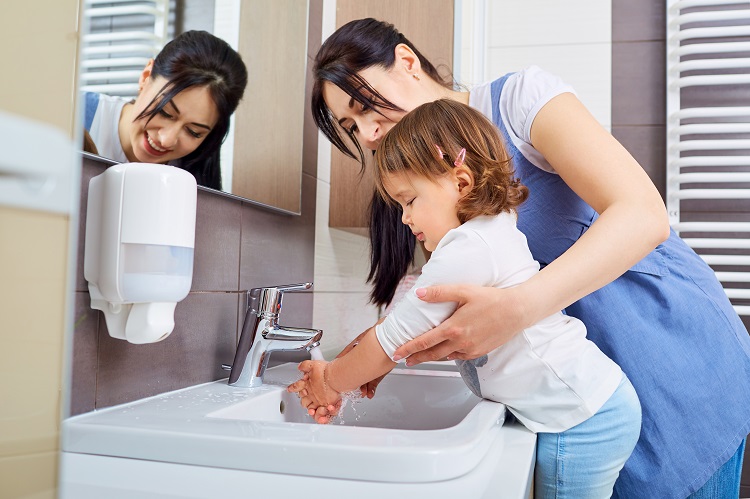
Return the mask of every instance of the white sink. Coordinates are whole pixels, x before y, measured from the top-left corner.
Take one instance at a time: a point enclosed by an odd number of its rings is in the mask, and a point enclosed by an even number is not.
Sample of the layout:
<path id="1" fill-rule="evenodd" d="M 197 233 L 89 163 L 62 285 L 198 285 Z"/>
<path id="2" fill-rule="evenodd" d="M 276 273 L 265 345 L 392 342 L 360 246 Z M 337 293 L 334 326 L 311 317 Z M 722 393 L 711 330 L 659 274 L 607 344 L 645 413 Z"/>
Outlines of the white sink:
<path id="1" fill-rule="evenodd" d="M 372 400 L 346 397 L 341 413 L 330 423 L 336 425 L 403 430 L 436 430 L 445 429 L 459 425 L 481 400 L 470 392 L 457 372 L 398 369 L 384 379 L 377 389 L 377 396 Z M 209 418 L 286 423 L 316 424 L 301 405 L 297 395 L 283 390 L 271 390 L 241 402 L 208 414 Z M 266 382 L 287 386 L 289 381 L 300 377 L 289 365 L 271 371 Z M 501 424 L 504 413 L 502 405 L 488 404 L 489 414 Z"/>
<path id="2" fill-rule="evenodd" d="M 513 480 L 521 498 L 528 489 L 528 481 L 533 465 L 535 436 L 518 425 L 504 426 L 505 410 L 504 405 L 477 398 L 471 393 L 456 372 L 397 369 L 382 382 L 374 399 L 348 400 L 338 418 L 328 425 L 316 425 L 301 407 L 297 396 L 286 392 L 285 387 L 300 377 L 295 364 L 287 364 L 267 370 L 263 386 L 251 389 L 228 386 L 225 379 L 69 418 L 62 425 L 63 449 L 62 496 L 68 485 L 76 482 L 73 456 L 87 455 L 80 467 L 80 479 L 92 480 L 90 456 L 108 456 L 130 466 L 137 460 L 187 466 L 193 470 L 205 467 L 254 473 L 253 486 L 259 485 L 259 476 L 277 478 L 287 476 L 387 485 L 414 486 L 421 491 L 429 484 L 447 492 L 446 484 L 455 481 L 459 490 L 466 490 L 461 481 L 495 481 L 499 472 Z M 309 484 L 299 489 L 309 491 Z"/>

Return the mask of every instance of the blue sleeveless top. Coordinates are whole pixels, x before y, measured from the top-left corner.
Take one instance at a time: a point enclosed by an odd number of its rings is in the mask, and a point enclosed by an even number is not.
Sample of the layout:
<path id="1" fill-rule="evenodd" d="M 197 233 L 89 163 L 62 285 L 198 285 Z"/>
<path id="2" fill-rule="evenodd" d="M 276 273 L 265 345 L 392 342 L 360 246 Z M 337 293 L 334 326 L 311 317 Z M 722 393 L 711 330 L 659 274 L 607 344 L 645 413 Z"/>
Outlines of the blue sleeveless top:
<path id="1" fill-rule="evenodd" d="M 642 405 L 643 419 L 640 440 L 616 482 L 614 497 L 637 498 L 683 498 L 701 487 L 735 452 L 750 430 L 750 337 L 710 267 L 672 231 L 667 240 L 615 281 L 569 306 L 565 312 L 584 321 L 590 339 L 607 355 L 620 365 L 635 387 Z M 531 252 L 543 268 L 572 246 L 599 216 L 558 175 L 541 170 L 524 157 L 513 144 L 498 111 L 500 95 L 509 74 L 491 83 L 493 121 L 502 133 L 517 176 L 529 189 L 529 199 L 518 209 L 518 228 L 526 235 Z"/>

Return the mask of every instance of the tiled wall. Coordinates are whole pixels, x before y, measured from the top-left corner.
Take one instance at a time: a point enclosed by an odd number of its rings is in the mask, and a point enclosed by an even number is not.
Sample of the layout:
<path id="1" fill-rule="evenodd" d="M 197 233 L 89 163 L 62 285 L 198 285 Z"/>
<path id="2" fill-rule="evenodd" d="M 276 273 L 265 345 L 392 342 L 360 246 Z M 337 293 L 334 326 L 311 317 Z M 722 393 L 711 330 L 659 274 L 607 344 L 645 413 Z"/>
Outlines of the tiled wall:
<path id="1" fill-rule="evenodd" d="M 107 163 L 88 158 L 83 163 L 78 265 L 75 304 L 74 351 L 71 398 L 71 413 L 76 414 L 228 376 L 219 365 L 232 362 L 244 312 L 244 290 L 254 287 L 309 281 L 313 279 L 313 266 L 316 178 L 306 173 L 303 178 L 303 215 L 298 217 L 280 214 L 207 190 L 198 191 L 194 272 L 191 293 L 176 306 L 174 332 L 162 342 L 137 346 L 109 336 L 102 312 L 91 309 L 87 285 L 82 273 L 88 181 L 103 171 Z M 281 324 L 304 327 L 312 327 L 312 292 L 285 295 Z"/>
<path id="2" fill-rule="evenodd" d="M 573 0 L 562 2 L 551 2 L 547 0 L 487 0 L 486 28 L 485 81 L 493 80 L 508 72 L 517 71 L 532 64 L 559 76 L 576 90 L 579 98 L 605 128 L 609 128 L 611 106 L 610 83 L 611 36 L 610 32 L 611 18 L 610 1 Z"/>
<path id="3" fill-rule="evenodd" d="M 286 215 L 208 190 L 198 189 L 194 271 L 191 292 L 175 309 L 175 331 L 160 343 L 135 345 L 109 337 L 102 313 L 91 309 L 87 285 L 83 276 L 83 261 L 88 181 L 101 172 L 111 163 L 86 157 L 83 164 L 77 274 L 75 289 L 75 310 L 70 415 L 76 414 L 200 383 L 228 377 L 219 365 L 232 363 L 244 313 L 244 291 L 254 287 L 314 281 L 314 273 L 317 179 L 317 131 L 308 112 L 305 117 L 301 216 Z M 312 327 L 313 292 L 286 294 L 280 322 L 288 326 Z M 314 55 L 320 45 L 321 2 L 314 0 L 310 2 L 308 55 Z M 286 358 L 272 356 L 271 362 Z M 308 76 L 307 93 L 312 86 Z M 296 360 L 294 355 L 285 360 Z"/>
<path id="4" fill-rule="evenodd" d="M 666 172 L 665 131 L 666 99 L 665 67 L 666 59 L 665 53 L 666 3 L 647 0 L 612 0 L 612 133 L 641 164 L 664 196 Z"/>

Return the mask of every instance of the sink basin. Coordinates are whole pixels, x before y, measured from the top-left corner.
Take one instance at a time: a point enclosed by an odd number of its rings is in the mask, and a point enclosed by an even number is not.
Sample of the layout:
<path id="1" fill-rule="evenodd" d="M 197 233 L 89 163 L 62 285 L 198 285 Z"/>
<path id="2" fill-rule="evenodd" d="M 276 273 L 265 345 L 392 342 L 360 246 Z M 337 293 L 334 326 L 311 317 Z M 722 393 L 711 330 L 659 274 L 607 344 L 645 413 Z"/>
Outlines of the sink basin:
<path id="1" fill-rule="evenodd" d="M 62 423 L 62 491 L 77 490 L 85 498 L 83 482 L 100 481 L 91 497 L 100 497 L 104 490 L 111 494 L 115 482 L 131 487 L 126 475 L 91 472 L 95 455 L 105 470 L 149 465 L 150 477 L 166 477 L 175 466 L 189 470 L 177 472 L 178 482 L 191 491 L 188 478 L 195 480 L 208 469 L 225 473 L 241 471 L 244 477 L 253 476 L 253 486 L 275 480 L 287 488 L 301 477 L 308 477 L 298 491 L 308 493 L 311 481 L 324 488 L 320 481 L 355 484 L 357 492 L 364 483 L 372 484 L 371 497 L 380 497 L 388 491 L 379 487 L 398 485 L 401 492 L 415 486 L 414 492 L 423 493 L 431 486 L 430 498 L 475 487 L 484 491 L 499 486 L 495 480 L 513 480 L 521 498 L 527 492 L 534 459 L 535 436 L 518 425 L 505 426 L 505 405 L 474 397 L 456 371 L 396 369 L 381 382 L 374 399 L 347 399 L 340 415 L 327 425 L 316 424 L 301 407 L 297 395 L 286 392 L 286 386 L 300 377 L 295 364 L 286 364 L 267 370 L 263 386 L 251 389 L 229 386 L 224 379 L 69 418 Z M 131 493 L 122 497 L 158 497 Z M 168 490 L 175 494 L 174 479 Z"/>
<path id="2" fill-rule="evenodd" d="M 468 390 L 457 372 L 412 370 L 398 369 L 384 379 L 377 389 L 377 396 L 371 400 L 346 396 L 340 414 L 330 423 L 336 425 L 403 430 L 436 430 L 449 428 L 458 425 L 477 405 L 481 400 Z M 270 390 L 255 397 L 208 414 L 208 418 L 285 423 L 316 424 L 301 405 L 296 394 L 278 390 Z M 297 372 L 290 372 L 289 366 L 269 372 L 266 382 L 284 387 L 299 377 Z M 501 407 L 495 407 L 499 419 L 504 413 Z"/>

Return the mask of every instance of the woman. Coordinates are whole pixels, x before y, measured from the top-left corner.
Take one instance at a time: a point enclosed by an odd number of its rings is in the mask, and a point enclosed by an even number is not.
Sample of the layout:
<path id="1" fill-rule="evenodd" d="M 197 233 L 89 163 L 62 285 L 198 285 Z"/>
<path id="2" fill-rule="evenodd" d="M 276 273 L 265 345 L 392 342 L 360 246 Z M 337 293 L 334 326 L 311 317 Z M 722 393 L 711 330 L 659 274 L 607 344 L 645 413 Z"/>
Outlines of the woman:
<path id="1" fill-rule="evenodd" d="M 239 54 L 224 41 L 204 31 L 189 31 L 181 34 L 167 44 L 157 56 L 146 65 L 139 80 L 139 94 L 133 102 L 126 99 L 88 92 L 85 96 L 85 126 L 100 154 L 119 162 L 166 163 L 185 169 L 195 176 L 198 184 L 221 190 L 221 177 L 219 155 L 221 144 L 228 133 L 230 117 L 242 98 L 247 82 L 247 70 Z"/>
<path id="2" fill-rule="evenodd" d="M 519 211 L 518 225 L 543 270 L 521 285 L 506 289 L 440 287 L 424 297 L 431 301 L 458 301 L 460 308 L 445 324 L 395 351 L 402 358 L 429 347 L 411 363 L 438 358 L 469 359 L 478 357 L 505 343 L 523 329 L 561 308 L 586 323 L 589 338 L 622 367 L 635 386 L 643 407 L 643 426 L 640 440 L 615 485 L 614 497 L 737 497 L 744 440 L 750 429 L 750 339 L 710 268 L 671 231 L 660 195 L 640 166 L 614 138 L 602 128 L 560 79 L 533 66 L 476 88 L 469 93 L 454 91 L 406 38 L 389 25 L 369 18 L 344 25 L 323 44 L 315 60 L 312 111 L 320 130 L 345 154 L 363 157 L 361 146 L 374 151 L 384 134 L 407 112 L 426 102 L 444 98 L 461 101 L 483 112 L 500 130 L 513 157 L 515 171 L 532 194 Z M 348 151 L 341 133 L 354 140 L 359 151 Z"/>
<path id="3" fill-rule="evenodd" d="M 517 209 L 527 198 L 529 191 L 518 182 L 503 142 L 495 126 L 479 112 L 453 100 L 443 99 L 421 105 L 409 113 L 383 138 L 376 153 L 375 183 L 378 191 L 403 210 L 403 221 L 432 254 L 419 279 L 419 283 L 472 283 L 500 288 L 516 286 L 540 270 L 530 252 L 524 235 L 516 228 Z M 559 311 L 527 329 L 490 353 L 475 360 L 457 361 L 461 377 L 475 395 L 502 403 L 524 426 L 538 434 L 534 489 L 537 496 L 599 499 L 611 496 L 616 479 L 639 438 L 641 413 L 635 391 L 622 370 L 587 339 L 584 323 Z M 287 389 L 301 394 L 300 403 L 314 414 L 318 407 L 339 403 L 342 394 L 392 370 L 397 364 L 390 359 L 397 347 L 444 321 L 455 309 L 455 303 L 427 304 L 411 294 L 402 299 L 382 323 L 373 327 L 354 349 L 332 362 L 303 361 L 298 368 L 306 375 Z M 558 449 L 558 441 L 565 440 L 565 451 Z"/>

